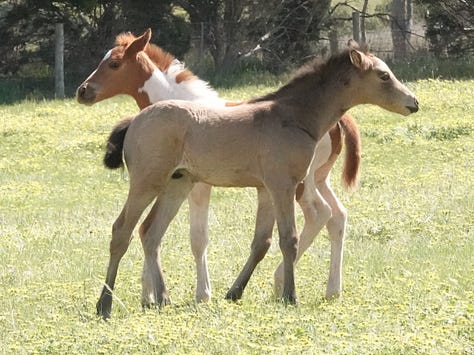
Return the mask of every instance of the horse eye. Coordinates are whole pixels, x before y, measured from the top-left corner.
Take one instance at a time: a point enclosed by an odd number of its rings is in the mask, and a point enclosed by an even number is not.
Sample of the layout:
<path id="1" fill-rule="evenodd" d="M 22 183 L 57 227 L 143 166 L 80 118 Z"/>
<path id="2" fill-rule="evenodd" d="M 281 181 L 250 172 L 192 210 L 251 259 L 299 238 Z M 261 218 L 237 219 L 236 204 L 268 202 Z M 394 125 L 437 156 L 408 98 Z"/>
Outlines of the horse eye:
<path id="1" fill-rule="evenodd" d="M 109 64 L 109 66 L 110 68 L 115 70 L 119 68 L 120 66 L 120 62 L 116 61 L 111 61 Z"/>
<path id="2" fill-rule="evenodd" d="M 390 78 L 390 74 L 387 72 L 382 72 L 379 76 L 381 80 L 386 81 L 388 81 Z"/>

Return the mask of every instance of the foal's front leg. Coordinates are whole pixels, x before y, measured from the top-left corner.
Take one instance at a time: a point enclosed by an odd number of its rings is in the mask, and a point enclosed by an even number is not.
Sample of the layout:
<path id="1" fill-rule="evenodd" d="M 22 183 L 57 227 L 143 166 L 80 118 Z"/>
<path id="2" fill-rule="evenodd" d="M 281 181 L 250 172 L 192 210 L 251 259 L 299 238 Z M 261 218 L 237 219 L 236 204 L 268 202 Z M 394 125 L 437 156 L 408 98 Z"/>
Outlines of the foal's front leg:
<path id="1" fill-rule="evenodd" d="M 144 251 L 145 258 L 142 277 L 142 306 L 149 307 L 153 305 L 164 305 L 170 303 L 168 292 L 165 285 L 160 262 L 160 247 L 162 238 L 170 223 L 177 213 L 182 203 L 192 189 L 193 185 L 189 176 L 186 174 L 177 179 L 172 179 L 158 197 L 152 209 L 140 228 L 140 235 Z"/>
<path id="2" fill-rule="evenodd" d="M 304 215 L 304 226 L 299 238 L 298 250 L 296 258 L 296 263 L 312 243 L 317 235 L 328 221 L 331 216 L 331 209 L 328 204 L 323 198 L 315 187 L 313 179 L 311 179 L 309 174 L 303 185 L 304 190 L 303 193 L 298 200 Z M 284 279 L 283 266 L 283 261 L 277 268 L 274 274 L 274 292 L 277 297 L 281 297 L 283 290 Z"/>
<path id="3" fill-rule="evenodd" d="M 294 198 L 295 194 L 295 186 L 288 184 L 272 190 L 271 193 L 273 198 L 275 214 L 279 233 L 279 242 L 283 257 L 283 266 L 284 282 L 282 296 L 283 301 L 294 304 L 297 302 L 294 272 L 295 265 L 298 248 L 298 237 L 296 229 L 295 212 Z"/>
<path id="4" fill-rule="evenodd" d="M 247 284 L 256 266 L 263 258 L 267 252 L 271 244 L 273 227 L 275 222 L 271 197 L 267 191 L 263 188 L 258 188 L 258 205 L 254 238 L 251 247 L 251 253 L 245 265 L 234 283 L 226 294 L 226 299 L 236 300 L 241 298 L 243 291 Z"/>

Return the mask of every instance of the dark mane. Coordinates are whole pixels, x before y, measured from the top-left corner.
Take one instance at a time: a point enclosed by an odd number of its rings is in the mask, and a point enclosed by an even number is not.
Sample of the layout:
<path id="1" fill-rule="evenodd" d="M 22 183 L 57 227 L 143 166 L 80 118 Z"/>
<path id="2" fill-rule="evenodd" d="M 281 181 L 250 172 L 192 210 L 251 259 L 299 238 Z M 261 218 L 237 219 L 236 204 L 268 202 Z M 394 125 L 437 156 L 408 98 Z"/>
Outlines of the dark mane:
<path id="1" fill-rule="evenodd" d="M 304 95 L 299 96 L 305 99 L 308 95 L 304 93 L 315 88 L 321 88 L 327 83 L 334 83 L 336 77 L 338 82 L 347 80 L 347 74 L 352 68 L 349 54 L 351 49 L 347 49 L 337 54 L 332 56 L 326 60 L 324 60 L 317 58 L 305 64 L 297 70 L 288 83 L 283 86 L 276 91 L 248 101 L 251 102 L 258 102 L 272 100 L 287 96 L 287 93 L 302 90 Z"/>

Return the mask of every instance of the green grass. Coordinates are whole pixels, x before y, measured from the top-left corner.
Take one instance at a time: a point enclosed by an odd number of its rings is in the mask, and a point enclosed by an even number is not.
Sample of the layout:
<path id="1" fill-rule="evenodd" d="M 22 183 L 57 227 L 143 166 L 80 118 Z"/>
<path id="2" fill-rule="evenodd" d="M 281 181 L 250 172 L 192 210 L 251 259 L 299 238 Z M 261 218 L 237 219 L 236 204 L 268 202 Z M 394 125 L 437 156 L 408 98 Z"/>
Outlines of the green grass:
<path id="1" fill-rule="evenodd" d="M 194 304 L 195 275 L 193 258 L 189 247 L 187 205 L 183 207 L 165 237 L 162 256 L 164 269 L 173 304 L 160 310 L 142 311 L 140 304 L 140 278 L 143 255 L 139 241 L 134 240 L 120 267 L 111 322 L 105 323 L 95 316 L 95 305 L 101 289 L 107 262 L 111 226 L 122 206 L 128 189 L 126 173 L 105 170 L 101 164 L 104 142 L 113 124 L 121 117 L 137 111 L 130 99 L 119 98 L 90 107 L 80 106 L 71 100 L 59 101 L 26 102 L 0 107 L 0 354 L 53 353 L 251 353 L 450 354 L 472 353 L 474 349 L 474 100 L 474 81 L 430 81 L 409 83 L 421 102 L 421 112 L 405 118 L 368 106 L 351 110 L 359 123 L 363 139 L 361 187 L 352 195 L 339 188 L 340 162 L 332 175 L 333 184 L 349 213 L 344 270 L 344 292 L 341 299 L 329 303 L 323 299 L 329 263 L 329 243 L 325 231 L 302 258 L 297 268 L 298 307 L 286 306 L 275 301 L 272 292 L 272 274 L 282 256 L 276 242 L 254 274 L 241 301 L 235 304 L 222 299 L 247 257 L 254 224 L 256 193 L 251 189 L 214 189 L 211 203 L 209 261 L 214 296 L 210 304 Z M 272 87 L 243 85 L 233 89 L 221 89 L 222 96 L 237 99 L 268 92 Z"/>

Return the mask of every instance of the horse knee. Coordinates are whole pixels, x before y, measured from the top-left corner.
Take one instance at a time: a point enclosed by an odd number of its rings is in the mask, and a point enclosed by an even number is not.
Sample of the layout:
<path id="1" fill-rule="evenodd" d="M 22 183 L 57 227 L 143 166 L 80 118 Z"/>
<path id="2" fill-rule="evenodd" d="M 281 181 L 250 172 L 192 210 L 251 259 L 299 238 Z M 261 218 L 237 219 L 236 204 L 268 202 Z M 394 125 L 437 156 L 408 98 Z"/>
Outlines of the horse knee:
<path id="1" fill-rule="evenodd" d="M 295 234 L 291 234 L 293 235 L 285 236 L 280 236 L 279 242 L 280 248 L 284 256 L 289 256 L 293 259 L 296 259 L 297 252 L 298 248 L 298 244 L 299 240 L 297 235 Z"/>
<path id="2" fill-rule="evenodd" d="M 110 253 L 113 254 L 123 255 L 127 249 L 131 239 L 131 231 L 129 234 L 123 222 L 123 218 L 119 217 L 114 223 L 112 227 L 112 238 L 110 242 Z"/>
<path id="3" fill-rule="evenodd" d="M 197 237 L 193 235 L 191 235 L 191 246 L 192 252 L 196 260 L 197 259 L 201 259 L 207 248 L 208 242 L 208 238 L 206 234 L 202 234 Z"/>
<path id="4" fill-rule="evenodd" d="M 316 204 L 315 205 L 318 215 L 321 219 L 327 222 L 333 217 L 333 212 L 330 206 L 325 201 L 324 203 Z"/>
<path id="5" fill-rule="evenodd" d="M 251 246 L 252 252 L 254 259 L 258 262 L 262 260 L 266 254 L 271 245 L 272 241 L 272 237 L 270 236 L 271 237 L 262 238 L 254 241 Z"/>
<path id="6" fill-rule="evenodd" d="M 327 228 L 331 238 L 343 238 L 344 236 L 347 220 L 347 213 L 346 209 L 342 207 L 343 208 L 340 207 L 338 211 L 330 218 L 327 224 Z"/>
<path id="7" fill-rule="evenodd" d="M 150 227 L 151 223 L 147 223 L 147 221 L 144 221 L 140 226 L 138 230 L 139 235 L 140 239 L 142 242 L 143 243 L 146 237 L 146 235 Z"/>

